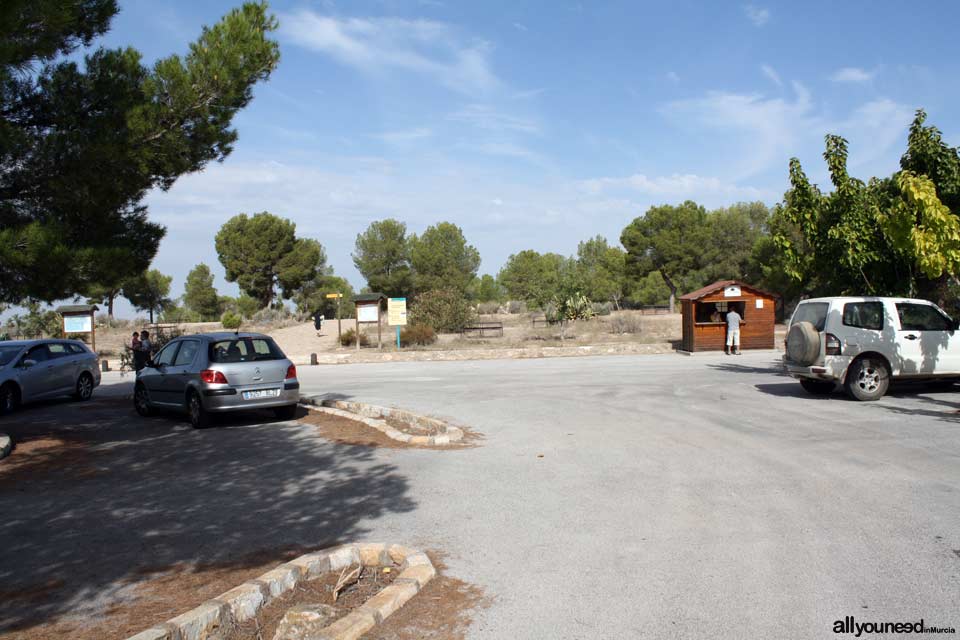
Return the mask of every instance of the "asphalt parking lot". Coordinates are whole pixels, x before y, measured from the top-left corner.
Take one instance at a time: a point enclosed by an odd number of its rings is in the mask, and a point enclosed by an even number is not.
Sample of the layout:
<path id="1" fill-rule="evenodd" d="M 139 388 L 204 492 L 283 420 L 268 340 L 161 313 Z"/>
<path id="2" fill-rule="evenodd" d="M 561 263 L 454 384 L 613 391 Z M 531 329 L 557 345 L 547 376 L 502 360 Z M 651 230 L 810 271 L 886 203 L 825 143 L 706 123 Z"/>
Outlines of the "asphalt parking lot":
<path id="1" fill-rule="evenodd" d="M 8 589 L 72 577 L 58 602 L 38 607 L 22 602 L 0 614 L 0 637 L 11 622 L 84 613 L 122 590 L 138 566 L 197 560 L 228 562 L 254 548 L 325 545 L 348 540 L 393 541 L 444 552 L 449 571 L 483 589 L 494 602 L 474 615 L 473 638 L 796 638 L 833 637 L 833 622 L 848 616 L 874 621 L 925 621 L 927 625 L 960 626 L 960 392 L 900 387 L 876 404 L 810 396 L 777 370 L 770 352 L 737 357 L 665 355 L 441 363 L 398 363 L 300 368 L 302 392 L 401 407 L 450 419 L 485 435 L 479 447 L 453 451 L 366 448 L 331 444 L 295 423 L 266 422 L 256 414 L 198 432 L 173 417 L 138 419 L 122 398 L 131 383 L 111 377 L 88 405 L 57 403 L 28 408 L 0 423 L 15 438 L 41 431 L 88 443 L 83 453 L 52 451 L 47 463 L 0 484 L 0 582 Z"/>

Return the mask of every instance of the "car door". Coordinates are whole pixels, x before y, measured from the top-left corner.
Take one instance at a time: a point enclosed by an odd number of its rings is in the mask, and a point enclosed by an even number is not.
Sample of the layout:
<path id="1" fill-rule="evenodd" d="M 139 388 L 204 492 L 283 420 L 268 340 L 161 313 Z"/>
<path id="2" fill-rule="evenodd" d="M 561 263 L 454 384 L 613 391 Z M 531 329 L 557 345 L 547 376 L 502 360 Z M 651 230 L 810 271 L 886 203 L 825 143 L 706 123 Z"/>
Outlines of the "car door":
<path id="1" fill-rule="evenodd" d="M 935 305 L 918 302 L 897 302 L 896 308 L 900 326 L 897 332 L 897 349 L 902 375 L 926 376 L 931 375 L 960 375 L 960 338 L 952 320 Z"/>
<path id="2" fill-rule="evenodd" d="M 195 339 L 180 340 L 180 347 L 171 365 L 165 368 L 163 375 L 165 376 L 165 386 L 164 393 L 169 397 L 171 402 L 178 402 L 185 405 L 186 397 L 186 388 L 191 376 L 197 373 L 193 368 L 193 364 L 200 349 L 200 341 Z"/>
<path id="3" fill-rule="evenodd" d="M 173 387 L 168 378 L 168 373 L 173 364 L 180 342 L 174 341 L 163 347 L 152 359 L 153 365 L 143 371 L 150 371 L 141 378 L 148 390 L 151 402 L 159 404 L 182 404 L 179 399 L 173 397 L 171 391 Z"/>
<path id="4" fill-rule="evenodd" d="M 52 366 L 50 383 L 55 393 L 66 393 L 73 392 L 77 377 L 77 357 L 69 347 L 68 343 L 56 342 L 51 342 L 46 344 Z"/>
<path id="5" fill-rule="evenodd" d="M 18 377 L 20 382 L 23 400 L 28 401 L 40 399 L 51 396 L 55 393 L 53 382 L 53 364 L 50 359 L 46 344 L 40 344 L 32 347 L 22 356 L 17 366 L 19 373 Z M 27 362 L 32 362 L 28 367 Z"/>

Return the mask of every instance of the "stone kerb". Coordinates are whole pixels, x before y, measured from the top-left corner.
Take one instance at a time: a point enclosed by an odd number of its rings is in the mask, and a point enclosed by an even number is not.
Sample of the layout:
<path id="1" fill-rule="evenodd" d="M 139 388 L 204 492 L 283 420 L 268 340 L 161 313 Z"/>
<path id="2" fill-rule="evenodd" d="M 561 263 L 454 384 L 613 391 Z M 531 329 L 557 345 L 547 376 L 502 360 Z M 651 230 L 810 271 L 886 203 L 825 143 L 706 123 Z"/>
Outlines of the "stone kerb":
<path id="1" fill-rule="evenodd" d="M 463 439 L 463 431 L 440 420 L 398 409 L 381 407 L 364 403 L 340 400 L 301 398 L 301 402 L 311 410 L 359 421 L 383 433 L 392 439 L 414 445 L 443 446 L 458 443 Z M 385 418 L 391 418 L 402 422 L 406 422 L 421 428 L 439 432 L 432 436 L 406 434 L 388 424 Z"/>
<path id="2" fill-rule="evenodd" d="M 346 545 L 301 556 L 218 596 L 185 613 L 128 638 L 128 640 L 205 640 L 223 635 L 234 626 L 254 618 L 263 607 L 276 598 L 292 590 L 303 581 L 314 579 L 329 571 L 337 571 L 358 564 L 368 567 L 398 564 L 401 571 L 394 581 L 353 611 L 319 631 L 318 640 L 353 640 L 382 622 L 421 590 L 436 574 L 436 569 L 425 553 L 394 544 L 359 543 Z"/>

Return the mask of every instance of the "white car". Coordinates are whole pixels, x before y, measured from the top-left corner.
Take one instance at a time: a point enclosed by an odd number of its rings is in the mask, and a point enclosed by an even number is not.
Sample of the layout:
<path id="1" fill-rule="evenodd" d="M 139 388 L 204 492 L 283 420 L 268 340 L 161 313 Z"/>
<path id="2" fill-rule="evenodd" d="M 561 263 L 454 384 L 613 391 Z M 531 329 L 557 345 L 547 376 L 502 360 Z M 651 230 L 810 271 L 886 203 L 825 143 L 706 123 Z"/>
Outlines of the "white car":
<path id="1" fill-rule="evenodd" d="M 21 341 L 0 341 L 0 415 L 12 412 L 22 403 L 72 394 L 77 400 L 88 400 L 92 396 L 94 388 L 100 384 L 101 378 L 97 356 L 83 343 L 77 340 L 42 339 Z"/>
<path id="2" fill-rule="evenodd" d="M 832 297 L 803 300 L 795 310 L 789 323 L 784 360 L 787 372 L 799 380 L 804 389 L 813 394 L 828 394 L 839 384 L 856 400 L 877 400 L 886 393 L 891 380 L 960 380 L 960 334 L 957 323 L 932 302 L 916 299 L 877 297 Z"/>

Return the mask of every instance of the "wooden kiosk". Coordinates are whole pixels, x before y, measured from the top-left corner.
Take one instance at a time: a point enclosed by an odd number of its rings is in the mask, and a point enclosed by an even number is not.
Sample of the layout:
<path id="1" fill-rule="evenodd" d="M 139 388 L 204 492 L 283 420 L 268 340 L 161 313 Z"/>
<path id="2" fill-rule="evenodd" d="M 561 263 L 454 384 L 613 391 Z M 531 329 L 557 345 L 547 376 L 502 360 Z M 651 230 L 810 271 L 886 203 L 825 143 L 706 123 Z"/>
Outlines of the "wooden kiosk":
<path id="1" fill-rule="evenodd" d="M 774 329 L 775 323 L 775 307 L 778 296 L 733 279 L 716 282 L 696 291 L 681 296 L 682 329 L 681 351 L 689 352 L 723 350 L 726 342 L 726 314 L 731 308 L 737 310 L 743 319 L 740 331 L 740 349 L 773 349 L 775 345 Z"/>

